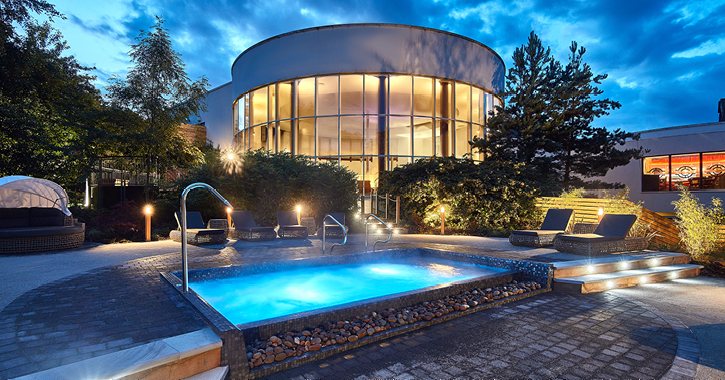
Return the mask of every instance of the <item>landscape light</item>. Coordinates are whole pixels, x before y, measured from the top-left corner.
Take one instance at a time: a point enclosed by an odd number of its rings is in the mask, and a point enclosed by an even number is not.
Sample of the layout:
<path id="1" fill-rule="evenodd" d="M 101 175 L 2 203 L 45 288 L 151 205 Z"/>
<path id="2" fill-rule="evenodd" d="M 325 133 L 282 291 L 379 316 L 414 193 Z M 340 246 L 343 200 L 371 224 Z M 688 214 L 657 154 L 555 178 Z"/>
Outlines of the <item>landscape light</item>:
<path id="1" fill-rule="evenodd" d="M 445 233 L 445 207 L 443 206 L 442 205 L 440 209 L 441 225 L 441 235 L 444 235 Z"/>
<path id="2" fill-rule="evenodd" d="M 601 206 L 598 210 L 598 223 L 600 223 L 603 217 L 604 213 L 603 207 L 602 209 Z"/>
<path id="3" fill-rule="evenodd" d="M 231 228 L 232 222 L 231 217 L 231 213 L 233 210 L 233 208 L 232 207 L 228 207 L 226 208 L 227 218 L 228 228 Z"/>
<path id="4" fill-rule="evenodd" d="M 153 213 L 153 209 L 151 205 L 147 205 L 144 207 L 145 221 L 145 236 L 146 242 L 152 241 L 151 240 L 151 214 Z"/>
<path id="5" fill-rule="evenodd" d="M 296 208 L 298 223 L 298 225 L 301 224 L 301 205 L 297 205 Z"/>

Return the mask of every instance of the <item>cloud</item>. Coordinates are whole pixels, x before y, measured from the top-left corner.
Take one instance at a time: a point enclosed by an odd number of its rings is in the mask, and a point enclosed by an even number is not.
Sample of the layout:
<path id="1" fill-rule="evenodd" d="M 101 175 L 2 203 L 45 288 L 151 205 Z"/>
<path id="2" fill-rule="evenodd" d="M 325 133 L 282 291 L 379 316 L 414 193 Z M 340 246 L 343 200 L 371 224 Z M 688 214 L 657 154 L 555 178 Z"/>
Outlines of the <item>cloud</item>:
<path id="1" fill-rule="evenodd" d="M 676 53 L 671 56 L 674 58 L 690 58 L 708 55 L 711 54 L 722 55 L 725 51 L 725 36 L 720 38 L 706 41 L 694 48 L 684 51 Z"/>

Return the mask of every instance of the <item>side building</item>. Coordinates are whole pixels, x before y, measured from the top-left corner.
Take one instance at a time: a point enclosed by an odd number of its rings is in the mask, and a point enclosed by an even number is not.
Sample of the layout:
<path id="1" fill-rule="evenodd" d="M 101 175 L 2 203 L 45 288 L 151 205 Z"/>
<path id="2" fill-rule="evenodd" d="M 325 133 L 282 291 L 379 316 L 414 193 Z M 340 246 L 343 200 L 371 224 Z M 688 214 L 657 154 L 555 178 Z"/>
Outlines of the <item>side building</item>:
<path id="1" fill-rule="evenodd" d="M 214 146 L 239 151 L 260 149 L 306 155 L 316 160 L 335 162 L 357 173 L 361 190 L 367 194 L 377 187 L 379 173 L 422 157 L 441 156 L 462 157 L 472 152 L 468 143 L 474 136 L 485 137 L 486 113 L 501 101 L 497 94 L 503 90 L 505 67 L 499 55 L 487 46 L 472 39 L 444 31 L 414 26 L 387 24 L 346 24 L 305 29 L 279 35 L 260 42 L 241 53 L 232 66 L 232 81 L 212 91 L 207 99 L 209 110 L 200 117 Z"/>
<path id="2" fill-rule="evenodd" d="M 628 165 L 611 170 L 602 180 L 609 182 L 619 182 L 625 184 L 630 190 L 630 199 L 635 202 L 642 201 L 645 208 L 669 216 L 675 211 L 672 202 L 679 198 L 678 185 L 687 187 L 702 203 L 709 204 L 713 197 L 725 199 L 725 122 L 688 125 L 642 131 L 640 141 L 628 141 L 623 148 L 643 147 L 648 151 L 642 160 L 632 160 Z"/>

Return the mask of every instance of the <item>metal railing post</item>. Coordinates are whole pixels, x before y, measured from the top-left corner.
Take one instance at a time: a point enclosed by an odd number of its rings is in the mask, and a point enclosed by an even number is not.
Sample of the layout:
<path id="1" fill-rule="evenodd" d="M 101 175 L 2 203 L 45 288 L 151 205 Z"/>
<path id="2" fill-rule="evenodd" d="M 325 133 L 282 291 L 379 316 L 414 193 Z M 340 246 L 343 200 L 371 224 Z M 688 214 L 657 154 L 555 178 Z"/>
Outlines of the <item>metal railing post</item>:
<path id="1" fill-rule="evenodd" d="M 386 243 L 390 241 L 392 236 L 392 231 L 391 227 L 377 216 L 373 214 L 369 214 L 365 220 L 365 250 L 367 253 L 368 241 L 368 222 L 371 217 L 376 219 L 388 229 L 388 237 L 386 241 L 381 240 L 377 240 L 373 245 L 373 253 L 375 250 L 375 245 L 378 243 Z"/>
<path id="2" fill-rule="evenodd" d="M 183 279 L 182 277 L 183 292 L 188 292 L 188 267 L 187 234 L 186 202 L 186 198 L 190 190 L 200 187 L 203 187 L 207 189 L 224 204 L 228 207 L 233 208 L 229 202 L 224 198 L 211 186 L 205 183 L 195 183 L 186 187 L 182 193 L 181 202 L 181 213 L 182 257 L 182 263 Z"/>
<path id="3" fill-rule="evenodd" d="M 325 221 L 328 217 L 343 229 L 344 239 L 342 243 L 333 243 L 331 247 L 330 254 L 336 245 L 342 246 L 346 244 L 347 238 L 347 229 L 338 221 L 332 216 L 328 214 L 323 218 L 322 223 L 323 228 L 322 241 L 322 254 L 324 255 L 325 251 L 326 233 L 326 227 Z"/>

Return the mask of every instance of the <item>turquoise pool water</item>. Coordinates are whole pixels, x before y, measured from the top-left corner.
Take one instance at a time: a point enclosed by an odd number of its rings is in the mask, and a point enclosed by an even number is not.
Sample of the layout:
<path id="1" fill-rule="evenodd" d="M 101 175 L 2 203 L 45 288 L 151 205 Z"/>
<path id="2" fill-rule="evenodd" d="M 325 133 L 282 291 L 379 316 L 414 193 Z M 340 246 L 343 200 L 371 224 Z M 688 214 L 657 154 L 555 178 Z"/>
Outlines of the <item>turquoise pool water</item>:
<path id="1" fill-rule="evenodd" d="M 231 322 L 237 325 L 353 302 L 365 300 L 498 273 L 507 270 L 447 260 L 423 257 L 418 257 L 410 259 L 402 259 L 304 268 L 189 283 L 190 287 Z"/>

